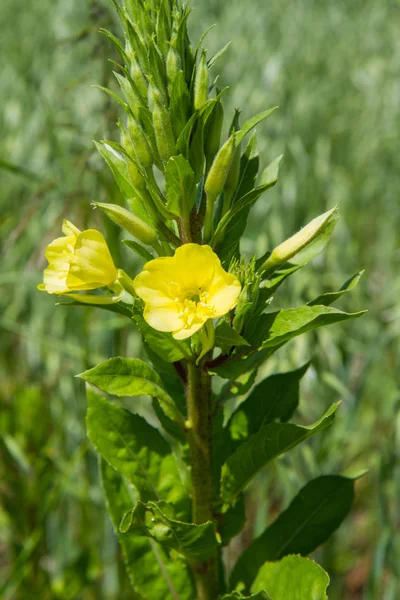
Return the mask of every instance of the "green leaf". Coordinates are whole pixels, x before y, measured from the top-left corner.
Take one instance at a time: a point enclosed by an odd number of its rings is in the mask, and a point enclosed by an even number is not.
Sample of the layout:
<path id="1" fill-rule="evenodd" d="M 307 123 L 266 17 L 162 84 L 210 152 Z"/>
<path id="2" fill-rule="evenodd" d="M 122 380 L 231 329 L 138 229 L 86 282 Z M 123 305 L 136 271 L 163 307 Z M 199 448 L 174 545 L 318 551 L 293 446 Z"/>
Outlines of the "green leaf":
<path id="1" fill-rule="evenodd" d="M 186 124 L 177 140 L 176 145 L 177 150 L 187 159 L 189 158 L 189 145 L 190 139 L 194 126 L 194 125 L 198 118 L 198 114 L 194 113 Z"/>
<path id="2" fill-rule="evenodd" d="M 195 558 L 204 561 L 214 554 L 217 548 L 217 542 L 214 530 L 214 526 L 211 521 L 200 524 L 187 523 L 176 520 L 171 506 L 165 503 L 148 502 L 144 503 L 139 501 L 134 508 L 125 515 L 120 525 L 120 531 L 151 538 L 163 546 L 170 548 L 189 558 Z"/>
<path id="3" fill-rule="evenodd" d="M 260 185 L 269 185 L 274 184 L 278 180 L 280 164 L 283 158 L 283 155 L 280 155 L 270 163 L 264 170 L 261 176 Z"/>
<path id="4" fill-rule="evenodd" d="M 133 240 L 122 240 L 122 244 L 123 243 L 137 254 L 143 258 L 144 258 L 146 262 L 154 259 L 154 257 L 149 250 L 148 250 L 140 244 Z"/>
<path id="5" fill-rule="evenodd" d="M 137 489 L 142 500 L 168 501 L 175 505 L 180 518 L 185 518 L 188 513 L 188 499 L 181 481 L 177 465 L 169 445 L 155 428 L 151 427 L 143 418 L 117 406 L 88 388 L 87 393 L 88 400 L 87 425 L 88 435 L 96 450 L 111 466 L 117 470 Z"/>
<path id="6" fill-rule="evenodd" d="M 314 600 L 327 600 L 328 597 L 326 592 L 330 581 L 326 572 L 318 565 L 310 559 L 299 556 L 288 556 L 278 562 L 274 563 L 266 563 L 259 572 L 252 588 L 253 592 L 267 590 L 271 600 Z"/>
<path id="7" fill-rule="evenodd" d="M 175 215 L 183 218 L 187 223 L 191 211 L 195 203 L 196 185 L 193 171 L 188 161 L 181 155 L 171 157 L 167 162 L 165 175 L 166 181 L 167 209 Z"/>
<path id="8" fill-rule="evenodd" d="M 113 148 L 108 144 L 104 142 L 95 142 L 94 143 L 98 151 L 107 163 L 111 170 L 124 198 L 128 199 L 135 195 L 135 191 L 130 181 L 128 167 L 123 157 Z"/>
<path id="9" fill-rule="evenodd" d="M 177 555 L 171 560 L 169 553 L 152 540 L 142 537 L 120 533 L 119 525 L 123 516 L 137 500 L 137 494 L 134 488 L 116 471 L 101 459 L 100 467 L 102 484 L 105 494 L 107 507 L 117 536 L 122 548 L 125 565 L 134 589 L 139 592 L 143 600 L 164 600 L 169 597 L 181 600 L 192 600 L 195 595 L 191 576 L 186 561 Z"/>
<path id="10" fill-rule="evenodd" d="M 120 397 L 126 396 L 149 395 L 157 398 L 166 415 L 183 426 L 184 420 L 182 416 L 176 407 L 174 401 L 164 389 L 161 379 L 151 366 L 138 359 L 129 359 L 118 357 L 110 359 L 99 365 L 78 375 L 81 378 L 95 386 L 102 391 Z"/>
<path id="11" fill-rule="evenodd" d="M 360 272 L 348 279 L 342 286 L 339 291 L 335 292 L 329 292 L 319 296 L 315 299 L 306 303 L 310 306 L 319 305 L 323 305 L 328 306 L 334 302 L 338 299 L 343 295 L 355 288 L 364 272 L 365 271 L 360 271 Z"/>
<path id="12" fill-rule="evenodd" d="M 229 326 L 229 324 L 225 321 L 220 321 L 217 326 L 215 330 L 215 345 L 221 349 L 224 354 L 228 353 L 233 346 L 237 346 L 250 345 L 242 336 Z"/>
<path id="13" fill-rule="evenodd" d="M 95 303 L 91 300 L 90 305 L 93 307 L 99 308 L 125 316 L 132 318 L 132 306 L 122 302 L 110 303 L 106 302 L 106 303 L 102 300 L 103 296 L 99 296 L 99 302 Z M 82 302 L 80 299 L 80 294 L 76 294 L 73 302 L 60 302 L 56 303 L 57 306 L 68 307 L 86 307 L 88 306 L 87 302 Z M 72 297 L 69 294 L 68 297 Z"/>
<path id="14" fill-rule="evenodd" d="M 311 363 L 306 363 L 305 365 L 294 371 L 271 375 L 258 384 L 232 417 L 230 425 L 231 431 L 238 428 L 243 434 L 234 436 L 234 439 L 244 438 L 257 432 L 263 426 L 278 418 L 284 422 L 289 420 L 298 405 L 299 397 L 299 383 Z"/>
<path id="15" fill-rule="evenodd" d="M 222 263 L 228 263 L 239 247 L 240 239 L 246 229 L 248 215 L 251 208 L 262 194 L 276 183 L 277 179 L 274 181 L 255 188 L 237 201 L 224 216 L 219 223 L 212 239 L 211 244 L 220 257 Z"/>
<path id="16" fill-rule="evenodd" d="M 262 112 L 256 115 L 244 123 L 242 127 L 235 135 L 235 139 L 236 145 L 240 144 L 244 137 L 259 123 L 265 119 L 273 113 L 278 107 L 278 106 L 272 108 Z"/>
<path id="17" fill-rule="evenodd" d="M 250 587 L 259 570 L 264 562 L 276 560 L 288 554 L 297 553 L 304 555 L 311 553 L 320 545 L 325 542 L 338 527 L 349 512 L 353 502 L 354 494 L 354 480 L 337 475 L 329 475 L 316 478 L 303 487 L 288 507 L 242 554 L 234 568 L 231 578 L 232 585 L 236 586 L 239 582 L 244 582 L 246 589 Z"/>
<path id="18" fill-rule="evenodd" d="M 255 345 L 260 345 L 264 348 L 270 348 L 278 346 L 306 332 L 319 327 L 325 326 L 347 320 L 360 317 L 365 311 L 353 313 L 348 313 L 328 307 L 322 306 L 304 306 L 296 308 L 281 310 L 276 312 L 263 314 L 260 318 L 257 331 L 248 340 Z"/>
<path id="19" fill-rule="evenodd" d="M 244 596 L 241 594 L 237 592 L 233 592 L 226 595 L 220 597 L 220 600 L 272 600 L 268 594 L 264 591 L 260 592 L 255 594 L 253 594 L 250 596 Z"/>
<path id="20" fill-rule="evenodd" d="M 289 340 L 310 330 L 323 326 L 359 317 L 367 311 L 362 311 L 355 313 L 346 313 L 339 310 L 323 306 L 305 306 L 297 308 L 262 314 L 259 318 L 256 327 L 254 322 L 251 331 L 245 329 L 245 336 L 253 348 L 247 355 L 241 352 L 234 354 L 222 364 L 209 367 L 209 371 L 223 378 L 231 379 L 256 368 L 261 365 L 264 361 Z"/>
<path id="21" fill-rule="evenodd" d="M 250 436 L 228 459 L 222 467 L 221 482 L 221 496 L 225 503 L 231 504 L 242 490 L 247 486 L 250 481 L 268 462 L 304 441 L 316 433 L 325 429 L 331 425 L 339 402 L 332 405 L 322 418 L 310 426 L 301 426 L 285 423 L 272 423 L 265 425 L 256 433 Z"/>
<path id="22" fill-rule="evenodd" d="M 145 340 L 153 352 L 157 354 L 161 359 L 168 363 L 180 361 L 181 359 L 190 357 L 190 350 L 189 343 L 185 341 L 176 340 L 171 333 L 157 331 L 146 323 L 143 317 L 136 309 L 133 318 L 141 332 Z"/>
<path id="23" fill-rule="evenodd" d="M 155 164 L 157 168 L 163 171 L 163 165 L 158 151 L 156 139 L 153 124 L 152 113 L 147 107 L 141 106 L 139 108 L 139 117 L 140 123 L 145 133 L 146 137 L 151 149 Z"/>
<path id="24" fill-rule="evenodd" d="M 176 138 L 179 138 L 189 118 L 190 114 L 191 98 L 186 84 L 183 72 L 179 71 L 175 77 L 172 85 L 170 97 L 170 103 L 171 121 Z"/>
<path id="25" fill-rule="evenodd" d="M 128 115 L 130 111 L 128 106 L 126 102 L 124 102 L 120 96 L 111 90 L 103 86 L 97 85 L 93 85 L 92 87 L 96 88 L 104 92 L 115 100 L 123 109 Z"/>
<path id="26" fill-rule="evenodd" d="M 212 58 L 207 61 L 207 65 L 210 70 L 214 64 L 219 58 L 223 56 L 223 55 L 227 50 L 230 46 L 232 42 L 230 40 L 224 47 L 215 54 L 214 54 Z"/>
<path id="27" fill-rule="evenodd" d="M 223 546 L 227 545 L 231 539 L 233 537 L 240 533 L 245 524 L 246 520 L 244 498 L 241 496 L 237 503 L 228 509 L 225 513 L 218 515 L 218 532 L 221 538 L 221 542 Z"/>
<path id="28" fill-rule="evenodd" d="M 259 166 L 259 157 L 256 133 L 254 132 L 251 136 L 245 151 L 241 158 L 239 180 L 237 189 L 232 200 L 233 205 L 236 201 L 236 200 L 243 197 L 254 188 L 257 178 Z"/>

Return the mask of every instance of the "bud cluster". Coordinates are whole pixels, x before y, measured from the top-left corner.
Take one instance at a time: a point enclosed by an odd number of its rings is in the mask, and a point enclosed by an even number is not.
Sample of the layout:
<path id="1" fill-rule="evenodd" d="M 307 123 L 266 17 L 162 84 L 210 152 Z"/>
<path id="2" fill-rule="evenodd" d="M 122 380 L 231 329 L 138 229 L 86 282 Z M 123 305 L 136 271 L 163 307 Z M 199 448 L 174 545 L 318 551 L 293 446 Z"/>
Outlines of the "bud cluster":
<path id="1" fill-rule="evenodd" d="M 201 45 L 194 51 L 190 44 L 187 29 L 187 20 L 191 10 L 177 0 L 126 0 L 122 6 L 113 0 L 124 31 L 123 42 L 107 30 L 101 30 L 116 46 L 122 61 L 115 75 L 121 91 L 121 97 L 110 90 L 103 89 L 115 98 L 124 110 L 125 118 L 118 123 L 120 130 L 120 144 L 103 140 L 97 147 L 111 167 L 122 192 L 132 211 L 156 231 L 161 241 L 177 246 L 186 241 L 210 241 L 212 233 L 214 209 L 219 195 L 225 192 L 224 211 L 228 209 L 238 177 L 238 165 L 240 161 L 240 150 L 235 143 L 234 133 L 238 128 L 237 118 L 228 140 L 220 147 L 224 114 L 221 102 L 222 92 L 216 89 L 211 77 L 211 69 L 214 59 L 207 60 L 207 52 Z M 193 208 L 191 218 L 183 214 L 171 214 L 168 209 L 169 200 L 165 188 L 165 181 L 170 158 L 182 155 L 193 173 L 193 194 L 200 199 L 189 203 Z M 206 223 L 204 239 L 201 232 L 205 219 Z"/>

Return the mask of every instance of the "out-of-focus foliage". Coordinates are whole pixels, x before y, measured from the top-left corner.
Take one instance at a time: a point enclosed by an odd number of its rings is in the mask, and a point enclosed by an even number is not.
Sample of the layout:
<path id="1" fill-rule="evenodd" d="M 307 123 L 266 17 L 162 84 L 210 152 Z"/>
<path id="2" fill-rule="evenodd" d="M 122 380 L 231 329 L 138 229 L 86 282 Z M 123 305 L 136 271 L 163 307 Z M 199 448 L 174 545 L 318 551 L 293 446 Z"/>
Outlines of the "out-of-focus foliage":
<path id="1" fill-rule="evenodd" d="M 331 574 L 330 598 L 392 600 L 400 596 L 400 547 L 392 533 L 398 525 L 400 486 L 399 360 L 400 226 L 400 158 L 397 139 L 400 123 L 400 88 L 398 83 L 400 8 L 398 1 L 325 3 L 289 0 L 205 0 L 195 3 L 191 25 L 195 38 L 215 21 L 219 28 L 208 33 L 209 56 L 231 38 L 235 42 L 215 66 L 233 86 L 225 96 L 225 110 L 246 106 L 242 120 L 277 103 L 281 108 L 257 131 L 263 164 L 284 153 L 280 184 L 267 196 L 268 213 L 261 202 L 247 229 L 246 251 L 259 254 L 281 242 L 316 215 L 339 203 L 342 217 L 327 251 L 283 286 L 278 294 L 282 307 L 313 299 L 323 287 L 335 290 L 361 267 L 367 271 L 352 296 L 352 306 L 369 307 L 369 315 L 346 326 L 319 332 L 290 345 L 280 357 L 280 369 L 290 370 L 316 355 L 301 391 L 318 415 L 334 400 L 343 400 L 334 429 L 282 460 L 282 465 L 262 473 L 254 485 L 248 511 L 250 526 L 259 533 L 311 477 L 330 472 L 370 468 L 369 474 L 359 482 L 356 507 L 346 525 L 331 539 L 317 559 Z M 95 220 L 90 201 L 109 201 L 119 195 L 90 140 L 115 134 L 115 105 L 91 84 L 109 85 L 112 67 L 107 62 L 114 49 L 98 32 L 99 27 L 115 28 L 107 2 L 74 0 L 67 2 L 2 0 L 0 8 L 1 31 L 0 144 L 2 260 L 0 274 L 1 376 L 0 451 L 1 501 L 0 524 L 1 598 L 124 599 L 130 595 L 97 480 L 96 465 L 84 432 L 85 399 L 80 385 L 73 375 L 114 354 L 138 355 L 136 333 L 122 340 L 118 315 L 98 313 L 95 321 L 86 308 L 54 309 L 54 299 L 35 291 L 43 265 L 43 247 L 58 234 L 64 214 L 82 227 Z M 114 234 L 113 257 L 122 252 L 115 229 L 103 220 L 98 226 Z M 247 534 L 233 543 L 225 559 L 233 563 Z M 339 307 L 347 309 L 345 297 Z"/>

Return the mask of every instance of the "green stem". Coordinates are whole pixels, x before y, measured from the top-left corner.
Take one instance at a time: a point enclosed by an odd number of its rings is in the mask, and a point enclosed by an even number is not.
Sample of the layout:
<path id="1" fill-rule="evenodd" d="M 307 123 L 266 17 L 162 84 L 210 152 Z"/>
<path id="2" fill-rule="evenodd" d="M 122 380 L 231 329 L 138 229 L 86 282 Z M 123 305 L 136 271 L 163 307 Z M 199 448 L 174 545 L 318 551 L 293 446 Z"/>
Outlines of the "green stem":
<path id="1" fill-rule="evenodd" d="M 186 393 L 188 417 L 188 439 L 190 451 L 192 487 L 192 521 L 198 524 L 213 520 L 213 489 L 214 491 L 212 468 L 212 427 L 211 404 L 211 377 L 201 366 L 197 367 L 191 359 L 187 364 L 187 388 Z M 197 593 L 197 600 L 214 600 L 218 595 L 218 559 L 216 551 L 215 555 L 204 562 L 197 561 L 192 563 Z"/>

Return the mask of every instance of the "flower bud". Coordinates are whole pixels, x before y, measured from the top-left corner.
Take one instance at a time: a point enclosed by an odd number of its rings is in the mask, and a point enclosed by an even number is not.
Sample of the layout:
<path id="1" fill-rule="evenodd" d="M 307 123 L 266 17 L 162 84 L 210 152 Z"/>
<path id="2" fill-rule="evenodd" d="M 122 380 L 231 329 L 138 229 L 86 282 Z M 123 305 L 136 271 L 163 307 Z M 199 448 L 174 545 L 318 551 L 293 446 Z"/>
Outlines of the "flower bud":
<path id="1" fill-rule="evenodd" d="M 259 270 L 262 273 L 275 271 L 281 265 L 288 261 L 301 251 L 312 244 L 321 241 L 321 249 L 322 249 L 338 218 L 338 212 L 336 206 L 334 208 L 315 218 L 298 232 L 282 243 L 275 248 Z"/>
<path id="2" fill-rule="evenodd" d="M 152 166 L 153 162 L 153 158 L 151 150 L 143 131 L 139 123 L 134 117 L 130 116 L 128 119 L 128 132 L 130 137 L 133 144 L 133 149 L 137 159 L 141 166 L 146 169 Z"/>
<path id="3" fill-rule="evenodd" d="M 176 151 L 175 142 L 170 117 L 168 112 L 159 99 L 155 96 L 155 105 L 153 111 L 153 123 L 157 146 L 158 151 L 162 161 L 166 163 L 171 156 L 175 155 Z"/>
<path id="4" fill-rule="evenodd" d="M 234 136 L 231 136 L 219 151 L 214 160 L 207 177 L 204 188 L 206 193 L 216 197 L 222 192 L 224 187 L 231 164 L 234 156 L 235 146 Z"/>
<path id="5" fill-rule="evenodd" d="M 234 155 L 227 177 L 224 188 L 224 201 L 223 212 L 224 214 L 229 210 L 231 203 L 232 198 L 236 190 L 239 181 L 240 169 L 241 149 L 239 144 L 235 150 Z"/>
<path id="6" fill-rule="evenodd" d="M 199 64 L 197 68 L 196 73 L 194 89 L 194 109 L 198 110 L 207 102 L 208 96 L 209 75 L 207 66 L 206 57 L 205 51 L 203 51 Z"/>
<path id="7" fill-rule="evenodd" d="M 147 245 L 151 245 L 157 238 L 156 232 L 148 225 L 143 221 L 121 206 L 114 204 L 93 202 L 92 204 L 106 213 L 109 218 L 118 225 L 123 228 L 140 241 Z"/>
<path id="8" fill-rule="evenodd" d="M 130 61 L 130 74 L 140 94 L 144 101 L 147 97 L 147 83 L 142 70 L 138 62 L 134 53 L 133 54 Z"/>
<path id="9" fill-rule="evenodd" d="M 206 156 L 207 171 L 218 151 L 220 144 L 221 132 L 223 123 L 224 115 L 223 107 L 221 102 L 217 101 L 207 122 L 204 146 L 205 158 Z"/>
<path id="10" fill-rule="evenodd" d="M 50 294 L 60 294 L 77 290 L 89 290 L 112 285 L 116 281 L 118 274 L 106 242 L 102 234 L 98 231 L 93 229 L 81 231 L 69 222 L 64 222 L 63 231 L 66 235 L 56 239 L 47 246 L 45 255 L 50 265 L 44 270 L 43 283 L 39 286 L 40 290 L 46 291 Z"/>
<path id="11" fill-rule="evenodd" d="M 168 51 L 166 61 L 166 65 L 168 84 L 168 91 L 171 96 L 172 85 L 177 74 L 181 69 L 181 59 L 178 53 L 175 48 L 171 45 Z"/>

